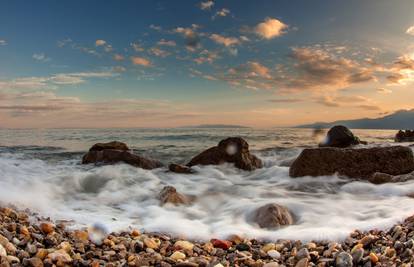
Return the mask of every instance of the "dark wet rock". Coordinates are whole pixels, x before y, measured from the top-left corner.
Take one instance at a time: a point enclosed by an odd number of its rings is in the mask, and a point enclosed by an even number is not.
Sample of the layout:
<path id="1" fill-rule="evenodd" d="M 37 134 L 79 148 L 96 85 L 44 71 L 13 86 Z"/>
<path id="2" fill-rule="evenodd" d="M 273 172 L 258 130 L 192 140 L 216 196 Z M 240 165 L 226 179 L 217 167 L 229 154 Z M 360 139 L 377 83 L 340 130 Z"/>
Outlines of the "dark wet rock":
<path id="1" fill-rule="evenodd" d="M 160 204 L 163 205 L 167 203 L 172 203 L 170 204 L 178 205 L 182 204 L 186 205 L 191 203 L 191 199 L 188 197 L 178 192 L 177 191 L 175 187 L 171 186 L 165 186 L 161 191 L 159 195 L 158 196 L 159 201 L 160 199 Z"/>
<path id="2" fill-rule="evenodd" d="M 399 130 L 394 139 L 396 143 L 397 142 L 414 142 L 414 130 Z"/>
<path id="3" fill-rule="evenodd" d="M 113 142 L 103 143 L 97 143 L 92 146 L 89 150 L 90 151 L 100 151 L 108 149 L 113 149 L 117 150 L 126 151 L 130 150 L 126 144 L 118 141 L 111 141 Z"/>
<path id="4" fill-rule="evenodd" d="M 151 159 L 145 158 L 141 156 L 133 154 L 130 152 L 125 150 L 107 149 L 102 150 L 96 150 L 90 151 L 84 155 L 82 160 L 82 164 L 88 164 L 92 163 L 97 164 L 113 164 L 122 162 L 133 166 L 145 169 L 153 169 L 157 168 L 162 167 L 162 163 L 158 161 Z"/>
<path id="5" fill-rule="evenodd" d="M 194 170 L 189 167 L 184 165 L 176 164 L 173 163 L 169 165 L 169 171 L 176 173 L 185 174 L 190 174 L 195 172 Z"/>
<path id="6" fill-rule="evenodd" d="M 278 228 L 282 226 L 290 225 L 294 223 L 294 218 L 290 211 L 286 207 L 276 204 L 271 203 L 263 206 L 259 208 L 254 212 L 253 217 L 253 221 L 258 224 L 262 228 Z"/>
<path id="7" fill-rule="evenodd" d="M 397 182 L 405 182 L 414 179 L 414 172 L 408 173 L 409 174 L 395 175 L 391 175 L 384 173 L 376 172 L 370 177 L 369 181 L 372 183 L 376 184 L 380 184 L 392 182 L 396 183 Z"/>
<path id="8" fill-rule="evenodd" d="M 218 165 L 224 163 L 234 163 L 235 167 L 245 170 L 254 170 L 263 166 L 262 162 L 259 158 L 254 155 L 250 153 L 248 144 L 243 138 L 237 137 L 230 137 L 219 142 L 219 144 L 204 151 L 198 155 L 193 158 L 186 166 L 203 165 Z"/>
<path id="9" fill-rule="evenodd" d="M 304 149 L 291 166 L 289 173 L 291 177 L 312 176 L 332 175 L 336 173 L 353 178 L 370 179 L 374 173 L 379 172 L 392 175 L 397 175 L 406 174 L 414 171 L 414 157 L 411 148 L 400 146 L 392 147 L 379 147 L 354 149 L 348 148 L 344 149 L 336 148 L 318 148 Z"/>
<path id="10" fill-rule="evenodd" d="M 354 136 L 354 135 L 347 127 L 340 125 L 338 125 L 333 127 L 327 132 L 326 141 L 318 145 L 321 147 L 336 147 L 343 148 L 351 146 L 360 144 L 361 142 L 358 137 Z"/>

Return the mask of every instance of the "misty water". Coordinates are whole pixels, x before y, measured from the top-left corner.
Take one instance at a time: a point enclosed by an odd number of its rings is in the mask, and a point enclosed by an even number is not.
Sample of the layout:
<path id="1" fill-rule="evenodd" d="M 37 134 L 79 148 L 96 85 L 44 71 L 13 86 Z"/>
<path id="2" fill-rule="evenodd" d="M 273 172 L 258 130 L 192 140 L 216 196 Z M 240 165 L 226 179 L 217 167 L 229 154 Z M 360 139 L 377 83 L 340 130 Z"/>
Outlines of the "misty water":
<path id="1" fill-rule="evenodd" d="M 414 191 L 414 181 L 376 185 L 365 182 L 341 178 L 334 176 L 290 178 L 286 164 L 297 156 L 303 148 L 315 146 L 318 141 L 312 134 L 312 129 L 242 129 L 90 129 L 0 130 L 0 203 L 13 204 L 20 208 L 27 208 L 56 220 L 72 220 L 71 227 L 84 227 L 98 222 L 105 225 L 112 231 L 135 228 L 145 231 L 158 231 L 194 239 L 207 239 L 213 237 L 226 237 L 232 233 L 260 239 L 342 239 L 354 229 L 386 228 L 412 214 L 414 205 L 414 199 L 406 196 Z M 194 167 L 198 173 L 186 175 L 170 173 L 164 168 L 145 170 L 122 164 L 106 166 L 80 165 L 81 156 L 95 143 L 117 140 L 126 143 L 138 154 L 160 160 L 164 163 L 186 163 L 195 155 L 229 136 L 241 136 L 247 140 L 253 153 L 259 156 L 264 162 L 264 168 L 250 172 L 235 169 L 230 165 Z M 294 214 L 297 222 L 293 225 L 276 230 L 261 229 L 250 220 L 252 212 L 258 207 L 268 203 L 277 203 L 287 206 Z M 165 185 L 172 185 L 181 193 L 196 196 L 196 200 L 191 206 L 160 206 L 156 196 Z M 394 145 L 393 138 L 396 131 L 382 130 L 354 130 L 355 134 L 374 145 L 387 146 Z"/>

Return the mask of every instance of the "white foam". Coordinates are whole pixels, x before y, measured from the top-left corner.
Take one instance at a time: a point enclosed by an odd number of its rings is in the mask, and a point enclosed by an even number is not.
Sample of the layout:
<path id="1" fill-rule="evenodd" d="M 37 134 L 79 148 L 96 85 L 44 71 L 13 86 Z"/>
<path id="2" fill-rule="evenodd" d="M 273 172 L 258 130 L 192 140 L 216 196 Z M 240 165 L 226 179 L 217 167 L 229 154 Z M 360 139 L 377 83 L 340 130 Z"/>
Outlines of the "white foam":
<path id="1" fill-rule="evenodd" d="M 51 164 L 36 159 L 23 159 L 15 155 L 3 155 L 0 159 L 0 201 L 29 208 L 56 219 L 72 219 L 77 222 L 76 227 L 84 225 L 89 226 L 99 222 L 104 225 L 111 231 L 125 229 L 131 226 L 148 231 L 160 231 L 195 239 L 208 239 L 212 237 L 225 237 L 231 234 L 237 234 L 260 239 L 299 239 L 303 240 L 318 239 L 341 239 L 355 229 L 385 228 L 413 213 L 414 199 L 406 197 L 407 193 L 414 192 L 414 182 L 377 185 L 357 181 L 351 182 L 334 176 L 293 178 L 288 177 L 288 168 L 273 165 L 251 172 L 237 170 L 230 165 L 195 167 L 197 174 L 184 175 L 169 173 L 164 169 L 160 169 L 149 171 L 125 165 L 118 165 L 98 167 L 77 165 L 69 161 Z M 248 218 L 256 208 L 267 203 L 276 203 L 287 206 L 296 216 L 297 224 L 272 231 L 261 229 L 249 222 Z M 196 200 L 192 206 L 160 206 L 156 197 L 164 185 L 173 185 L 179 192 L 196 196 Z"/>

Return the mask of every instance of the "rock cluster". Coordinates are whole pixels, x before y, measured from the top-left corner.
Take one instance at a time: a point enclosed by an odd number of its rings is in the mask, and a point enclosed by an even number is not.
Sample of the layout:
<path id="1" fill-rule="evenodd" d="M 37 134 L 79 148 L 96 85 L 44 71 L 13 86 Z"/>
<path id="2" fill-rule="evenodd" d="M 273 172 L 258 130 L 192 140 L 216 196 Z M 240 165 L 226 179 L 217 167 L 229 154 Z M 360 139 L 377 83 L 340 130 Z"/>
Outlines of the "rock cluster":
<path id="1" fill-rule="evenodd" d="M 240 169 L 249 171 L 254 170 L 263 166 L 262 162 L 259 158 L 254 155 L 250 153 L 248 144 L 243 138 L 237 137 L 230 137 L 219 142 L 219 144 L 204 151 L 198 155 L 193 158 L 186 166 L 203 165 L 218 165 L 224 163 L 234 163 L 235 167 Z"/>
<path id="2" fill-rule="evenodd" d="M 370 179 L 374 173 L 379 172 L 391 175 L 397 175 L 406 174 L 414 171 L 414 158 L 412 150 L 409 147 L 397 146 L 385 147 L 361 148 L 356 149 L 346 148 L 316 148 L 304 149 L 290 167 L 289 173 L 291 177 L 332 175 L 337 173 L 348 177 L 362 179 Z"/>
<path id="3" fill-rule="evenodd" d="M 414 130 L 408 130 L 402 131 L 404 130 L 399 130 L 395 137 L 395 142 L 414 142 Z"/>
<path id="4" fill-rule="evenodd" d="M 207 267 L 242 266 L 265 267 L 280 267 L 284 266 L 301 267 L 317 266 L 322 267 L 334 266 L 341 267 L 363 266 L 367 267 L 380 266 L 396 266 L 411 267 L 413 262 L 414 238 L 414 216 L 406 219 L 403 223 L 396 225 L 385 231 L 374 230 L 367 232 L 354 231 L 341 243 L 327 241 L 302 243 L 294 240 L 279 240 L 271 242 L 264 242 L 246 239 L 240 236 L 234 235 L 225 240 L 218 239 L 202 242 L 197 242 L 181 239 L 158 233 L 141 233 L 136 230 L 108 234 L 103 237 L 101 242 L 97 244 L 91 241 L 89 230 L 66 230 L 64 224 L 60 223 L 55 224 L 42 218 L 38 218 L 31 214 L 14 210 L 9 208 L 0 208 L 0 266 L 32 266 L 36 267 L 49 266 L 158 266 L 167 267 L 172 266 Z"/>
<path id="5" fill-rule="evenodd" d="M 82 164 L 88 164 L 92 163 L 97 164 L 113 164 L 121 162 L 129 164 L 133 166 L 145 169 L 153 169 L 157 168 L 162 167 L 162 164 L 158 161 L 151 159 L 145 158 L 141 156 L 134 154 L 130 151 L 127 145 L 120 142 L 114 141 L 107 143 L 98 143 L 92 146 L 89 151 L 83 156 L 82 160 Z"/>

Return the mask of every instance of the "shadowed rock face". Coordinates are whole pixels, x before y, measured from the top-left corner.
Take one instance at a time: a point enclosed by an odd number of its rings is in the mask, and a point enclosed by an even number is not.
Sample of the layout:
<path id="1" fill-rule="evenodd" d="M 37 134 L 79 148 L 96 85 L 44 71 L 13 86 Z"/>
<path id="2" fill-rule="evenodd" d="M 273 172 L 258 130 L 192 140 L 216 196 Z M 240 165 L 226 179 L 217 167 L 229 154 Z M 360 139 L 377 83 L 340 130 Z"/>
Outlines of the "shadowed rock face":
<path id="1" fill-rule="evenodd" d="M 319 144 L 320 147 L 338 147 L 343 148 L 359 144 L 361 143 L 358 137 L 354 136 L 354 135 L 347 127 L 340 125 L 338 125 L 333 127 L 328 131 L 326 139 L 326 142 L 324 143 Z"/>
<path id="2" fill-rule="evenodd" d="M 402 131 L 404 130 L 399 130 L 395 137 L 395 142 L 414 142 L 414 130 L 408 130 Z"/>
<path id="3" fill-rule="evenodd" d="M 254 155 L 249 152 L 249 146 L 247 142 L 243 139 L 238 137 L 231 137 L 218 142 L 220 143 L 216 146 L 208 149 L 196 156 L 187 164 L 187 166 L 202 165 L 218 165 L 224 163 L 234 163 L 235 167 L 241 169 L 250 171 L 258 168 L 262 168 L 262 161 Z"/>
<path id="4" fill-rule="evenodd" d="M 115 141 L 111 141 L 113 142 L 103 143 L 98 143 L 93 145 L 89 150 L 90 151 L 101 151 L 107 149 L 112 149 L 126 151 L 130 150 L 126 144 L 121 142 Z"/>
<path id="5" fill-rule="evenodd" d="M 291 177 L 312 176 L 332 175 L 336 173 L 353 178 L 370 179 L 374 173 L 379 172 L 392 175 L 406 174 L 414 171 L 414 159 L 412 150 L 410 148 L 401 146 L 395 146 L 393 147 L 381 147 L 356 149 L 324 148 L 320 148 L 304 149 L 291 166 L 289 173 Z"/>
<path id="6" fill-rule="evenodd" d="M 163 205 L 167 203 L 172 203 L 170 204 L 178 205 L 182 204 L 186 205 L 191 203 L 191 199 L 188 197 L 184 195 L 177 192 L 175 187 L 171 186 L 165 186 L 161 191 L 158 197 L 159 201 L 160 199 L 160 204 Z"/>
<path id="7" fill-rule="evenodd" d="M 290 212 L 286 207 L 276 204 L 270 203 L 258 208 L 255 212 L 253 220 L 262 228 L 278 228 L 282 226 L 290 225 L 294 223 L 293 215 Z"/>
<path id="8" fill-rule="evenodd" d="M 119 142 L 116 141 L 108 143 L 99 143 L 92 146 L 88 153 L 85 154 L 82 159 L 82 164 L 88 164 L 92 163 L 97 164 L 113 164 L 121 162 L 137 167 L 145 169 L 152 169 L 162 167 L 162 163 L 158 161 L 150 159 L 145 158 L 138 155 L 132 154 L 126 144 Z"/>

